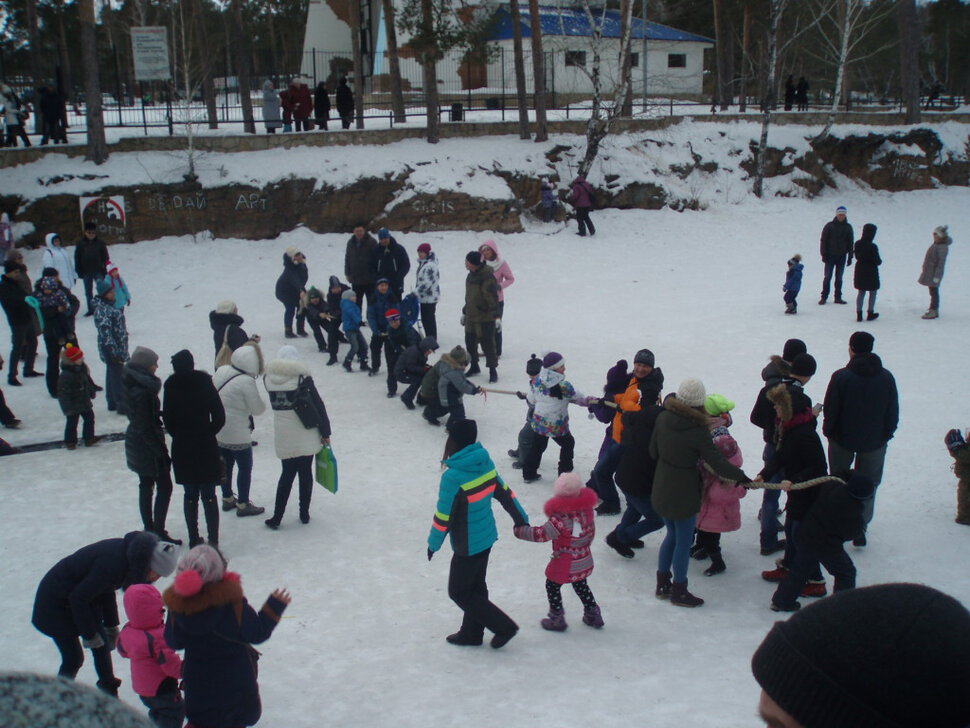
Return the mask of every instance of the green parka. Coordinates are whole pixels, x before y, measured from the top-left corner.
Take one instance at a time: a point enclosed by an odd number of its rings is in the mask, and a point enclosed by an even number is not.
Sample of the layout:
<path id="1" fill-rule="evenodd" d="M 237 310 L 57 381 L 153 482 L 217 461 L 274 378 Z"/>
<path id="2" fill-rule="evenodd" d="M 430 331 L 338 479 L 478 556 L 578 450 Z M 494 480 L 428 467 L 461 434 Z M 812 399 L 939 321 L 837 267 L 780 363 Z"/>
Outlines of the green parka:
<path id="1" fill-rule="evenodd" d="M 485 323 L 492 323 L 496 320 L 498 313 L 498 285 L 492 271 L 488 266 L 483 264 L 479 269 L 468 272 L 466 279 L 465 309 L 464 310 L 466 326 Z"/>

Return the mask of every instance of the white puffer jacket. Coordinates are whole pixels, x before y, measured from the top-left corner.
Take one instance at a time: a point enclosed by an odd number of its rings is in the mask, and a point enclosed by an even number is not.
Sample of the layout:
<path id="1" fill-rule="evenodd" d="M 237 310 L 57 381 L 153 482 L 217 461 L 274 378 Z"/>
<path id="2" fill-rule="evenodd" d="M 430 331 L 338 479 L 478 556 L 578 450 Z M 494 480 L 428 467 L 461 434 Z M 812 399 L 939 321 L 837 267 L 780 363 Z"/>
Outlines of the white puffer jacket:
<path id="1" fill-rule="evenodd" d="M 42 260 L 43 267 L 52 267 L 58 270 L 61 283 L 69 290 L 76 284 L 76 276 L 73 259 L 73 255 L 61 246 L 54 245 L 52 240 L 59 235 L 51 233 L 46 236 L 46 246 L 43 253 Z"/>
<path id="2" fill-rule="evenodd" d="M 262 358 L 259 349 L 255 346 L 247 344 L 233 352 L 230 364 L 218 368 L 213 378 L 213 383 L 219 393 L 226 415 L 226 423 L 217 436 L 217 441 L 220 446 L 249 445 L 251 441 L 251 433 L 249 427 L 249 416 L 257 416 L 266 411 L 266 405 L 259 393 L 255 378 L 260 374 L 262 367 Z"/>
<path id="3" fill-rule="evenodd" d="M 274 437 L 275 451 L 278 458 L 286 459 L 316 454 L 322 447 L 319 430 L 315 428 L 306 429 L 294 410 L 273 410 L 274 420 Z M 264 381 L 267 392 L 294 391 L 298 387 L 300 376 L 310 376 L 309 369 L 303 361 L 276 359 L 267 364 Z"/>

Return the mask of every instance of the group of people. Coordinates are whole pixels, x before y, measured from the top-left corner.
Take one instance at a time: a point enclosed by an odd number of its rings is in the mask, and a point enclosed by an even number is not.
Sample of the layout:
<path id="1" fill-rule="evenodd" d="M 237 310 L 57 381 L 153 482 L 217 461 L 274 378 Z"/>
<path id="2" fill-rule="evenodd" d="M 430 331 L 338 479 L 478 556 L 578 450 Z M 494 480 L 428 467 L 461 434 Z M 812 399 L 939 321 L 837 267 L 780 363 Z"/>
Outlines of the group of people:
<path id="1" fill-rule="evenodd" d="M 313 131 L 315 125 L 320 130 L 328 130 L 331 109 L 335 107 L 343 129 L 348 129 L 353 121 L 355 106 L 354 96 L 345 76 L 340 78 L 334 91 L 335 99 L 333 106 L 330 100 L 330 92 L 325 81 L 320 81 L 311 93 L 307 79 L 295 76 L 290 82 L 288 87 L 278 92 L 272 80 L 268 79 L 262 85 L 262 112 L 264 124 L 267 133 L 276 133 L 280 128 L 285 132 Z"/>
<path id="2" fill-rule="evenodd" d="M 856 321 L 862 322 L 865 308 L 865 321 L 873 321 L 881 315 L 874 310 L 880 283 L 879 266 L 883 263 L 878 247 L 874 241 L 878 228 L 872 223 L 865 224 L 860 238 L 853 242 L 854 234 L 852 226 L 847 219 L 847 207 L 840 205 L 836 210 L 835 217 L 823 227 L 820 242 L 820 254 L 824 269 L 822 288 L 818 305 L 826 305 L 830 292 L 834 292 L 834 303 L 844 305 L 848 303 L 843 297 L 843 278 L 846 267 L 855 263 L 853 282 L 856 290 Z M 930 298 L 929 309 L 921 316 L 930 321 L 939 317 L 940 296 L 939 291 L 945 269 L 947 254 L 952 241 L 946 224 L 933 229 L 932 242 L 925 255 L 918 283 L 928 287 Z M 786 314 L 797 314 L 797 297 L 801 287 L 804 268 L 801 255 L 797 254 L 788 260 L 786 276 L 783 288 Z"/>
<path id="3" fill-rule="evenodd" d="M 67 111 L 65 99 L 53 83 L 41 85 L 32 97 L 33 103 L 19 95 L 7 84 L 0 85 L 0 113 L 6 133 L 0 135 L 0 146 L 16 147 L 19 141 L 23 142 L 24 147 L 30 147 L 31 143 L 27 131 L 27 123 L 33 111 L 37 116 L 36 129 L 40 129 L 41 137 L 40 145 L 67 143 Z"/>

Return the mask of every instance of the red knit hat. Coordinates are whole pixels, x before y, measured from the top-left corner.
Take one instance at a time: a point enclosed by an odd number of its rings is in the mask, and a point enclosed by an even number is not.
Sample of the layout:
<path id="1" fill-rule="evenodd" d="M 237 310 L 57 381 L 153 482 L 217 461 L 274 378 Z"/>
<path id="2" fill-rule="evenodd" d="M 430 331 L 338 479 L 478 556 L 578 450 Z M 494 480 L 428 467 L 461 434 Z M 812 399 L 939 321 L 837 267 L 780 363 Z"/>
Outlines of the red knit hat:
<path id="1" fill-rule="evenodd" d="M 390 321 L 395 320 L 400 320 L 401 316 L 400 312 L 396 309 L 392 308 L 385 313 L 385 318 Z"/>
<path id="2" fill-rule="evenodd" d="M 417 252 L 429 254 L 432 249 L 429 243 L 421 243 L 417 248 Z"/>
<path id="3" fill-rule="evenodd" d="M 64 357 L 75 364 L 81 361 L 84 355 L 82 351 L 76 346 L 71 344 L 67 344 L 63 353 Z"/>

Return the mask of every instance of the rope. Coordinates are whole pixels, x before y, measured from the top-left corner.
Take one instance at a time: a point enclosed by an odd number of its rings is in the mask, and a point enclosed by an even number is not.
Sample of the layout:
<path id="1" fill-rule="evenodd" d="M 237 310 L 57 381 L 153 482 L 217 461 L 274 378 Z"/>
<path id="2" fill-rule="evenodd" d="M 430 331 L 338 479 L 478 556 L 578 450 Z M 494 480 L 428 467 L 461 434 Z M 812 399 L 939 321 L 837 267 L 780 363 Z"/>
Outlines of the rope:
<path id="1" fill-rule="evenodd" d="M 788 490 L 802 490 L 831 482 L 837 483 L 845 485 L 846 481 L 834 476 L 821 476 L 821 477 L 793 484 Z M 750 482 L 743 487 L 750 489 L 781 490 L 786 490 L 778 483 Z"/>

